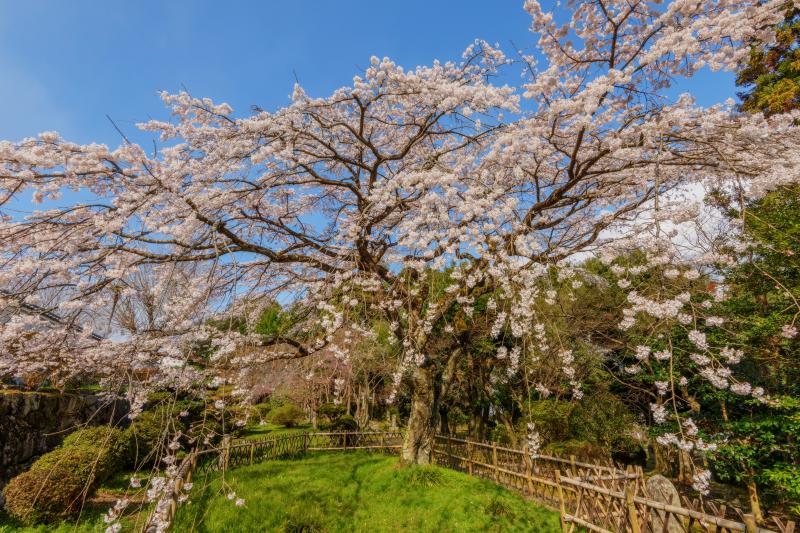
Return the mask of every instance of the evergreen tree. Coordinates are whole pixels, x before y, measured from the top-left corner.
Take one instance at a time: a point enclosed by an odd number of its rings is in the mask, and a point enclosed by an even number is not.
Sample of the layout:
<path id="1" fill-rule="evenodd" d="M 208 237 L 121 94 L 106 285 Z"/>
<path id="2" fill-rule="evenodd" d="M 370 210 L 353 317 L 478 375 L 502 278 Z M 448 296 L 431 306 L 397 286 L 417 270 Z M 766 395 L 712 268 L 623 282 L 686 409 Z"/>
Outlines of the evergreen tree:
<path id="1" fill-rule="evenodd" d="M 728 215 L 742 221 L 745 236 L 751 242 L 743 261 L 725 273 L 730 296 L 724 304 L 723 314 L 730 319 L 723 334 L 732 336 L 747 355 L 737 369 L 754 385 L 765 387 L 771 398 L 765 403 L 744 399 L 729 392 L 718 393 L 722 433 L 726 440 L 713 457 L 712 463 L 717 474 L 724 481 L 745 483 L 748 487 L 754 512 L 759 508 L 757 485 L 773 500 L 782 499 L 796 514 L 800 509 L 800 471 L 797 466 L 800 453 L 800 338 L 797 334 L 800 318 L 800 188 L 778 189 L 740 210 L 730 210 Z"/>
<path id="2" fill-rule="evenodd" d="M 737 76 L 737 85 L 748 88 L 740 94 L 743 110 L 768 114 L 785 112 L 800 107 L 800 10 L 789 0 L 785 20 L 779 27 L 776 36 L 776 42 L 772 44 L 758 44 L 752 47 L 749 63 Z"/>

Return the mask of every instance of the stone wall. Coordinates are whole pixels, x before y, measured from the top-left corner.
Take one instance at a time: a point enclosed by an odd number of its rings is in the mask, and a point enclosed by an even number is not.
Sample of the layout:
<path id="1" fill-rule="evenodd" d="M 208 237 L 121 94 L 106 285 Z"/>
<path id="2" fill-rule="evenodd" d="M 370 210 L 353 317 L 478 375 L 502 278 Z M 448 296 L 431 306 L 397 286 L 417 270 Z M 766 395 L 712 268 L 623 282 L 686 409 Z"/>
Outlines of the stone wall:
<path id="1" fill-rule="evenodd" d="M 77 393 L 65 394 L 42 392 L 25 392 L 0 390 L 0 489 L 10 479 L 27 468 L 36 458 L 57 446 L 70 433 L 83 424 L 97 425 L 121 421 L 127 412 L 127 404 L 123 401 L 109 401 L 90 394 Z"/>

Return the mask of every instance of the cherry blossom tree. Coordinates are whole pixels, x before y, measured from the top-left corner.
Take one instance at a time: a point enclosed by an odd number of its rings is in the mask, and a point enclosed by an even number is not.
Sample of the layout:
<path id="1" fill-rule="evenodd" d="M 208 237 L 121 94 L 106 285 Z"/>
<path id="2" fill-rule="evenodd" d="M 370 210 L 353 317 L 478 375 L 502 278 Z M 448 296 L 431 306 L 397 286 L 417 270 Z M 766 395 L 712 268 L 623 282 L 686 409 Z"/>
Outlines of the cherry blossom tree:
<path id="1" fill-rule="evenodd" d="M 783 1 L 726 0 L 657 2 L 610 0 L 574 1 L 555 14 L 531 0 L 525 3 L 538 39 L 538 54 L 518 54 L 526 78 L 521 90 L 496 83 L 495 74 L 516 62 L 483 41 L 473 43 L 458 62 L 441 62 L 407 71 L 388 59 L 373 58 L 364 73 L 328 97 L 314 99 L 297 86 L 287 107 L 239 116 L 228 106 L 182 93 L 162 95 L 173 119 L 140 124 L 163 143 L 153 154 L 126 139 L 118 149 L 70 143 L 51 132 L 17 142 L 0 142 L 1 195 L 4 206 L 25 193 L 48 206 L 21 219 L 6 211 L 0 229 L 2 299 L 39 305 L 80 325 L 112 320 L 124 310 L 113 302 L 132 296 L 136 273 L 146 268 L 156 276 L 156 292 L 182 278 L 181 290 L 170 291 L 159 319 L 98 342 L 87 338 L 85 325 L 32 335 L 37 317 L 18 317 L 1 328 L 0 339 L 6 347 L 0 367 L 6 374 L 33 368 L 57 376 L 79 371 L 113 375 L 123 352 L 143 367 L 181 369 L 199 343 L 211 346 L 205 372 L 189 379 L 215 378 L 215 367 L 307 356 L 324 348 L 348 351 L 348 336 L 336 334 L 345 328 L 368 336 L 377 318 L 389 324 L 400 349 L 393 382 L 409 382 L 413 402 L 402 459 L 407 463 L 429 462 L 442 391 L 452 362 L 464 354 L 463 330 L 469 328 L 479 301 L 500 331 L 511 330 L 516 347 L 507 360 L 528 360 L 543 343 L 560 346 L 558 338 L 543 339 L 545 315 L 536 305 L 544 277 L 557 268 L 560 279 L 583 283 L 570 262 L 582 254 L 604 255 L 609 261 L 637 239 L 662 259 L 678 223 L 696 218 L 698 209 L 678 193 L 703 184 L 731 189 L 750 196 L 797 179 L 800 147 L 795 115 L 743 115 L 730 105 L 698 106 L 690 95 L 671 97 L 674 82 L 704 67 L 733 70 L 746 61 L 748 40 L 769 41 L 771 28 L 781 18 Z M 207 320 L 241 303 L 272 302 L 288 295 L 314 311 L 288 335 L 268 336 L 209 327 Z M 561 376 L 577 396 L 581 393 L 568 350 L 558 350 Z M 52 208 L 67 191 L 77 191 L 86 200 Z M 632 299 L 633 305 L 646 310 L 661 303 Z"/>

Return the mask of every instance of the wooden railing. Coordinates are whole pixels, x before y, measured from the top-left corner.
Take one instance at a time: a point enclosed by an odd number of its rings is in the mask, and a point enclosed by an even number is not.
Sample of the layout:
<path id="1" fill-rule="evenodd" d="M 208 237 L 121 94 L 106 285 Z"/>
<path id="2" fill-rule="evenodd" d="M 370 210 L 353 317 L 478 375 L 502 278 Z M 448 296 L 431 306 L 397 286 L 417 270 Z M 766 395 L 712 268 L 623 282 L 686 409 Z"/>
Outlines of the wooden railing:
<path id="1" fill-rule="evenodd" d="M 596 464 L 578 461 L 574 456 L 532 455 L 528 451 L 501 446 L 496 443 L 479 442 L 439 434 L 435 439 L 433 457 L 437 464 L 475 476 L 485 478 L 530 497 L 560 513 L 562 533 L 571 533 L 578 527 L 601 533 L 658 533 L 679 531 L 689 533 L 700 531 L 722 533 L 741 531 L 749 533 L 794 533 L 795 523 L 771 519 L 770 529 L 758 526 L 751 516 L 727 506 L 684 499 L 682 506 L 670 505 L 648 497 L 642 468 L 623 469 L 612 464 Z M 298 456 L 308 451 L 325 451 L 366 450 L 397 454 L 402 447 L 403 435 L 401 431 L 384 432 L 308 432 L 263 439 L 232 442 L 226 437 L 220 447 L 191 453 L 181 465 L 179 473 L 180 484 L 191 477 L 194 468 L 200 471 L 225 470 L 262 461 Z M 179 485 L 162 509 L 171 521 L 177 505 L 175 499 L 180 489 Z"/>
<path id="2" fill-rule="evenodd" d="M 233 443 L 228 442 L 217 448 L 209 449 L 201 452 L 198 467 L 200 471 L 220 470 L 253 464 L 261 461 L 298 456 L 308 451 L 361 450 L 396 452 L 402 447 L 403 434 L 399 431 L 392 432 L 307 432 L 254 440 L 244 440 Z"/>
<path id="3" fill-rule="evenodd" d="M 683 505 L 672 505 L 650 498 L 641 483 L 629 482 L 620 486 L 612 481 L 601 479 L 587 480 L 587 472 L 579 469 L 578 476 L 556 474 L 560 497 L 559 508 L 562 518 L 562 528 L 565 533 L 573 531 L 575 525 L 601 533 L 623 532 L 644 533 L 662 533 L 662 531 L 691 533 L 701 531 L 719 533 L 726 533 L 740 531 L 750 533 L 794 533 L 795 523 L 771 517 L 769 527 L 760 527 L 752 516 L 732 507 L 683 498 Z"/>
<path id="4" fill-rule="evenodd" d="M 369 450 L 396 453 L 402 448 L 403 436 L 402 431 L 388 431 L 386 432 L 329 432 L 309 433 L 308 450 L 313 451 L 344 450 Z"/>
<path id="5" fill-rule="evenodd" d="M 750 533 L 794 533 L 795 524 L 771 517 L 770 529 L 757 526 L 751 517 L 734 508 L 684 499 L 681 506 L 669 505 L 648 497 L 642 468 L 623 469 L 610 464 L 602 465 L 577 461 L 574 455 L 568 458 L 549 455 L 532 455 L 526 451 L 502 446 L 495 443 L 479 442 L 447 436 L 436 436 L 434 455 L 437 464 L 491 480 L 499 484 L 522 493 L 560 512 L 563 533 L 570 533 L 578 527 L 602 533 L 630 532 L 635 533 L 656 533 L 680 531 L 687 533 L 702 531 L 720 533 L 743 531 Z"/>
<path id="6" fill-rule="evenodd" d="M 434 448 L 434 458 L 437 464 L 467 473 L 474 476 L 490 479 L 499 484 L 523 493 L 540 501 L 555 509 L 559 506 L 557 475 L 561 472 L 576 472 L 580 469 L 585 469 L 598 479 L 621 480 L 639 480 L 643 477 L 640 472 L 627 472 L 616 467 L 608 465 L 597 465 L 578 461 L 574 456 L 568 458 L 550 455 L 541 455 L 533 456 L 526 451 L 507 447 L 495 443 L 479 442 L 447 436 L 437 436 Z"/>

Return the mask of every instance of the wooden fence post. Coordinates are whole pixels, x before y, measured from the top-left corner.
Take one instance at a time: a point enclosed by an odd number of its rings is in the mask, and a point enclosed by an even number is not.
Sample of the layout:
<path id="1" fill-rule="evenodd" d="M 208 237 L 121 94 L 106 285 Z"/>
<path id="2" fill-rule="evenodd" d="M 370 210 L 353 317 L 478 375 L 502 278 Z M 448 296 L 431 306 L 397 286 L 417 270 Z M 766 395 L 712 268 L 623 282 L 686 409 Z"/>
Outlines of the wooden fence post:
<path id="1" fill-rule="evenodd" d="M 574 455 L 570 455 L 571 472 L 571 476 L 575 478 L 577 477 L 576 460 L 576 456 Z"/>
<path id="2" fill-rule="evenodd" d="M 472 444 L 469 440 L 467 443 L 467 449 L 468 469 L 468 473 L 470 476 L 473 475 L 472 451 Z"/>
<path id="3" fill-rule="evenodd" d="M 492 461 L 494 472 L 494 482 L 496 483 L 498 482 L 498 478 L 497 451 L 497 447 L 496 442 L 492 442 Z"/>
<path id="4" fill-rule="evenodd" d="M 646 482 L 642 466 L 636 466 L 637 481 L 636 479 L 637 487 L 637 493 L 638 493 L 648 498 L 646 487 Z"/>
<path id="5" fill-rule="evenodd" d="M 221 453 L 219 459 L 219 470 L 227 470 L 230 451 L 230 446 L 231 440 L 230 435 L 224 435 L 222 442 L 222 448 Z"/>
<path id="6" fill-rule="evenodd" d="M 633 533 L 641 533 L 640 523 L 637 510 L 635 504 L 633 491 L 630 483 L 626 483 L 625 490 L 625 497 L 628 520 L 630 527 L 630 531 Z"/>
<path id="7" fill-rule="evenodd" d="M 561 478 L 560 471 L 556 469 L 555 474 L 555 479 L 557 487 L 557 494 L 559 499 L 560 521 L 561 525 L 562 533 L 569 533 L 566 518 L 566 509 L 562 487 L 561 482 Z"/>
<path id="8" fill-rule="evenodd" d="M 252 465 L 253 463 L 254 454 L 255 444 L 251 444 L 250 447 L 249 460 L 249 464 Z"/>

